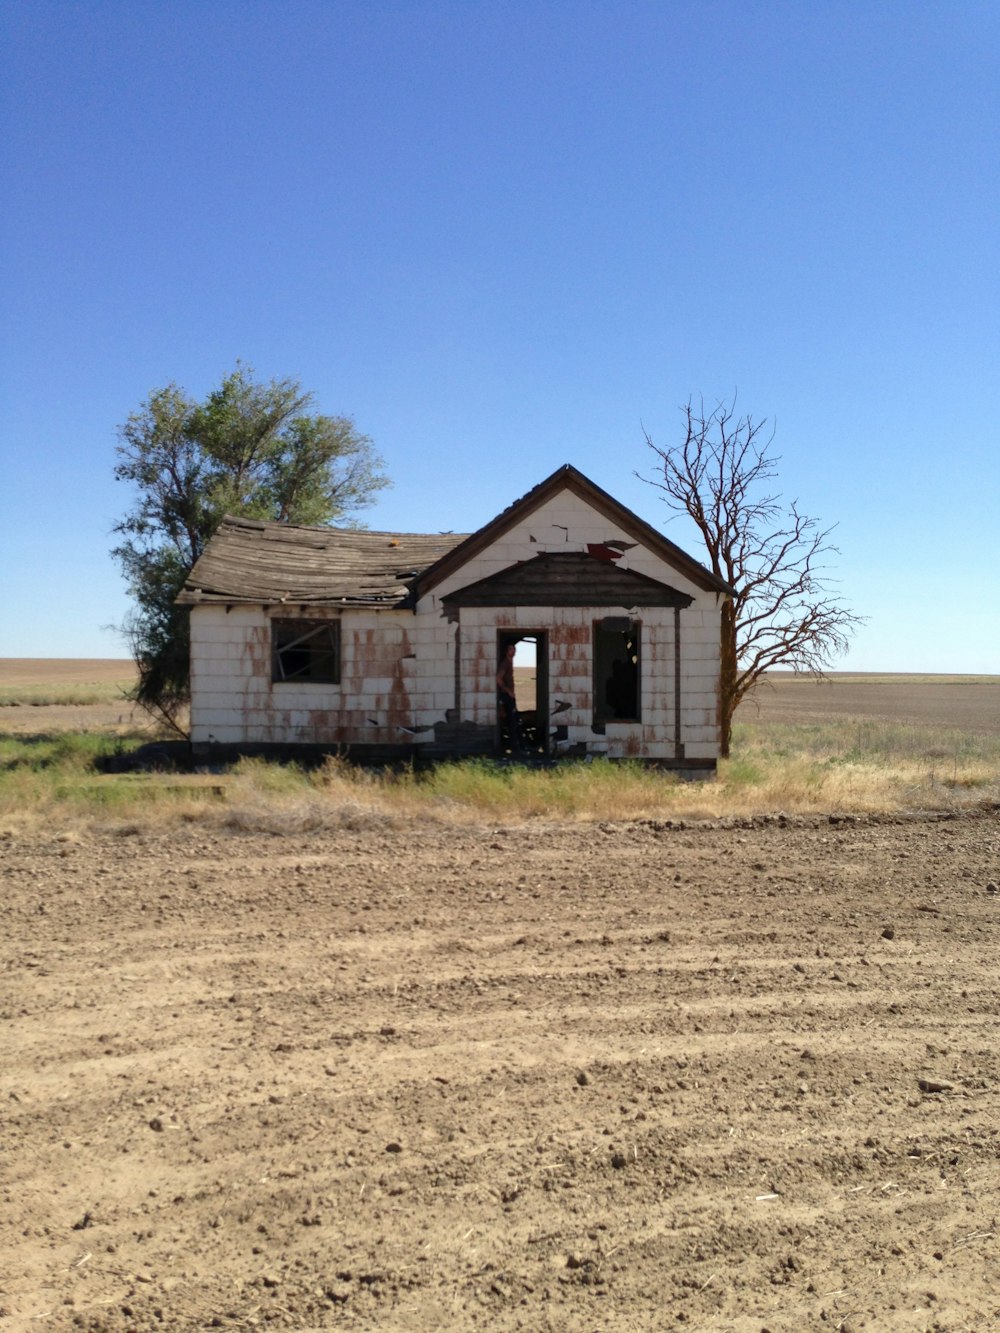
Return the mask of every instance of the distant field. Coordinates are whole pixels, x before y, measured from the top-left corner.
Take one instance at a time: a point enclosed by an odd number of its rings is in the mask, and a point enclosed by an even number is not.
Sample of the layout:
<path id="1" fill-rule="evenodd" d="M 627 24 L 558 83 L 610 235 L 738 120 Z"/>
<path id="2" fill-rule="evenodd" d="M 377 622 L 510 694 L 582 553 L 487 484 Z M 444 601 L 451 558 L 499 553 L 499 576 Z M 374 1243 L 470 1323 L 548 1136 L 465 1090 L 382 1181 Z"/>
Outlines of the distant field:
<path id="1" fill-rule="evenodd" d="M 0 732 L 24 732 L 37 730 L 41 723 L 48 730 L 120 729 L 133 723 L 133 707 L 126 698 L 136 679 L 135 666 L 130 659 L 56 659 L 4 658 L 0 661 Z"/>
<path id="2" fill-rule="evenodd" d="M 945 675 L 835 673 L 822 681 L 811 675 L 772 672 L 744 702 L 736 716 L 741 724 L 820 724 L 851 719 L 967 731 L 982 735 L 1000 736 L 1000 675 Z M 0 658 L 0 705 L 91 707 L 95 712 L 81 714 L 77 722 L 83 727 L 121 721 L 123 695 L 135 682 L 135 665 L 128 659 L 56 659 Z M 518 701 L 522 711 L 534 708 L 536 672 L 533 667 L 515 668 Z"/>
<path id="3" fill-rule="evenodd" d="M 739 723 L 817 724 L 852 719 L 967 731 L 982 735 L 1000 736 L 1000 676 L 832 673 L 825 681 L 811 675 L 772 672 L 743 703 L 737 713 Z"/>
<path id="4" fill-rule="evenodd" d="M 120 683 L 131 684 L 135 676 L 134 663 L 129 659 L 90 659 L 0 658 L 0 687 L 47 686 L 58 684 L 89 685 L 104 683 Z"/>

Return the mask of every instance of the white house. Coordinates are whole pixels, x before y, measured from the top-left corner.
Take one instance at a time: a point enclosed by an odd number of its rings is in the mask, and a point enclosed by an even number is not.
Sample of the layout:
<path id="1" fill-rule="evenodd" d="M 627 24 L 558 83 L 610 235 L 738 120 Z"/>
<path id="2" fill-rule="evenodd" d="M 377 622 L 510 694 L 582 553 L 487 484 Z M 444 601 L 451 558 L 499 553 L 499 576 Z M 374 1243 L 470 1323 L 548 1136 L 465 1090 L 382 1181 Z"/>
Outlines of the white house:
<path id="1" fill-rule="evenodd" d="M 718 694 L 721 607 L 732 591 L 725 583 L 568 464 L 472 535 L 432 535 L 299 527 L 227 517 L 190 574 L 177 601 L 191 608 L 191 738 L 195 753 L 264 752 L 300 747 L 378 758 L 501 753 L 510 744 L 498 708 L 496 673 L 508 643 L 533 640 L 536 654 L 536 699 L 522 719 L 529 751 L 654 760 L 678 770 L 713 771 L 719 751 Z"/>

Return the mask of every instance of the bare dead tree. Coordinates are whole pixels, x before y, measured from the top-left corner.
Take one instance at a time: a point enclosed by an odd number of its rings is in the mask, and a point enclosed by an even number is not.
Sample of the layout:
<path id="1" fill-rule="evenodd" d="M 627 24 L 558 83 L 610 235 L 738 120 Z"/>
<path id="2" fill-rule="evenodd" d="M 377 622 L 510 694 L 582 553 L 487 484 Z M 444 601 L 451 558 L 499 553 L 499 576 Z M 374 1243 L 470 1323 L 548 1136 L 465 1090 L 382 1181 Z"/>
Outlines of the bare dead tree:
<path id="1" fill-rule="evenodd" d="M 767 421 L 737 414 L 735 395 L 731 402 L 720 402 L 707 413 L 703 401 L 696 410 L 690 400 L 683 409 L 686 430 L 681 444 L 663 449 L 644 431 L 646 443 L 658 458 L 656 476 L 639 478 L 658 488 L 676 516 L 686 514 L 694 523 L 704 543 L 710 569 L 734 589 L 734 597 L 723 606 L 719 709 L 721 754 L 729 755 L 733 716 L 741 700 L 767 670 L 779 666 L 822 674 L 847 647 L 849 638 L 863 620 L 844 605 L 830 585 L 825 560 L 838 551 L 829 541 L 833 527 L 821 529 L 817 521 L 801 512 L 796 501 L 785 504 L 780 495 L 768 492 L 781 458 L 769 453 L 775 434 L 767 432 Z"/>

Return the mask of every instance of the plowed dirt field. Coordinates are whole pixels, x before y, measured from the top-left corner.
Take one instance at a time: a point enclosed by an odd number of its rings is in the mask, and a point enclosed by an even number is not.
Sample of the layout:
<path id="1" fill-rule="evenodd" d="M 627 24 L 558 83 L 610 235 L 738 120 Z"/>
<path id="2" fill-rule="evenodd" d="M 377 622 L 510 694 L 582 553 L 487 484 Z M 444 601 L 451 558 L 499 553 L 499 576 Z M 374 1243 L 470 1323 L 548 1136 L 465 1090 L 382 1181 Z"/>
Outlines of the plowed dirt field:
<path id="1" fill-rule="evenodd" d="M 0 1330 L 380 1329 L 611 1330 L 987 1330 L 1000 1328 L 1000 1100 L 1000 813 L 987 811 L 955 818 L 765 820 L 720 826 L 659 823 L 462 828 L 369 819 L 318 835 L 134 827 L 0 841 L 0 1019 Z"/>

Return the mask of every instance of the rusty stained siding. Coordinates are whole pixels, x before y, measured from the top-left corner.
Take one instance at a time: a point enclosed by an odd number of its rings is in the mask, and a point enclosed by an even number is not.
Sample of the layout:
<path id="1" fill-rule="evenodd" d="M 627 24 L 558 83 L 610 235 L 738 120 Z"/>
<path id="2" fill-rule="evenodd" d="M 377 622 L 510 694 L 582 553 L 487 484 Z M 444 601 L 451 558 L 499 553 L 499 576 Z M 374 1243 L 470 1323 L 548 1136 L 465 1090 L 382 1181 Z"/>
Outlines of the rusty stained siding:
<path id="1" fill-rule="evenodd" d="M 641 671 L 642 719 L 639 723 L 607 723 L 603 736 L 593 732 L 593 624 L 609 613 L 609 608 L 536 607 L 510 610 L 497 614 L 488 608 L 462 608 L 460 717 L 479 726 L 493 725 L 496 715 L 496 689 L 495 685 L 497 630 L 544 630 L 548 633 L 549 699 L 552 722 L 566 727 L 570 744 L 583 743 L 592 752 L 619 758 L 634 757 L 672 758 L 675 753 L 675 666 L 673 612 L 669 608 L 649 609 L 636 617 L 642 621 Z M 555 713 L 558 704 L 569 705 Z"/>
<path id="2" fill-rule="evenodd" d="M 341 685 L 315 685 L 280 682 L 272 684 L 270 709 L 265 717 L 247 716 L 250 739 L 278 743 L 321 743 L 351 745 L 405 743 L 410 737 L 401 729 L 412 724 L 410 700 L 412 647 L 405 622 L 412 618 L 404 614 L 368 612 L 344 614 L 341 619 Z"/>
<path id="3" fill-rule="evenodd" d="M 365 610 L 341 614 L 341 684 L 272 682 L 270 616 L 264 608 L 236 608 L 228 615 L 221 606 L 200 606 L 192 610 L 192 738 L 194 742 L 294 744 L 407 744 L 422 739 L 410 729 L 442 719 L 453 700 L 453 684 L 449 675 L 445 693 L 424 675 L 420 659 L 422 635 L 411 612 Z M 310 608 L 302 616 L 308 620 L 331 618 L 337 613 Z M 271 613 L 287 619 L 293 608 L 275 606 Z M 436 633 L 450 640 L 454 630 L 443 626 Z M 434 658 L 429 644 L 423 642 L 424 656 Z"/>
<path id="4" fill-rule="evenodd" d="M 718 679 L 719 599 L 695 585 L 659 555 L 639 544 L 630 544 L 617 564 L 668 584 L 694 599 L 691 606 L 680 610 L 681 648 L 678 657 L 672 609 L 642 605 L 623 607 L 451 607 L 450 614 L 461 623 L 456 721 L 482 728 L 496 726 L 496 631 L 503 628 L 547 630 L 549 637 L 549 698 L 553 722 L 566 727 L 569 741 L 615 757 L 675 758 L 679 740 L 688 758 L 714 758 L 719 751 L 716 706 Z M 417 607 L 417 621 L 431 625 L 446 624 L 449 611 L 441 606 L 441 598 L 545 552 L 585 551 L 591 544 L 631 538 L 577 496 L 566 492 L 556 495 L 446 577 Z M 641 663 L 642 717 L 640 723 L 607 723 L 603 736 L 593 732 L 592 622 L 610 614 L 622 614 L 643 622 Z M 454 658 L 440 667 L 453 678 Z M 679 715 L 676 702 L 679 677 L 681 701 Z M 559 701 L 570 705 L 555 714 Z"/>

